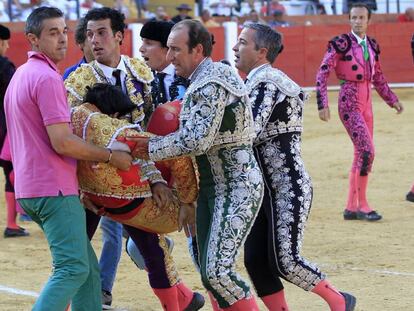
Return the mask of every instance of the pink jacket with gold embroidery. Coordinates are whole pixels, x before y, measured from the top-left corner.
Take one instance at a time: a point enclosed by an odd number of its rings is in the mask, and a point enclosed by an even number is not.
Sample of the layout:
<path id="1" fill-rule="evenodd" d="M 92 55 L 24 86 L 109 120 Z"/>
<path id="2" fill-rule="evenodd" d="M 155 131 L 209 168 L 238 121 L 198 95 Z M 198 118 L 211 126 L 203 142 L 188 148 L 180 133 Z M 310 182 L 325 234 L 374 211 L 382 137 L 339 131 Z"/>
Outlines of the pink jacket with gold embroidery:
<path id="1" fill-rule="evenodd" d="M 328 45 L 328 49 L 325 54 L 316 78 L 317 84 L 316 86 L 318 110 L 328 107 L 327 86 L 327 82 L 330 73 L 334 68 L 337 78 L 346 82 L 363 82 L 368 81 L 372 83 L 379 94 L 388 105 L 392 107 L 394 103 L 398 101 L 397 96 L 390 89 L 380 67 L 379 58 L 380 51 L 379 46 L 375 40 L 367 36 L 367 43 L 369 54 L 368 62 L 364 60 L 363 49 L 353 34 L 349 33 L 338 36 L 329 41 Z"/>

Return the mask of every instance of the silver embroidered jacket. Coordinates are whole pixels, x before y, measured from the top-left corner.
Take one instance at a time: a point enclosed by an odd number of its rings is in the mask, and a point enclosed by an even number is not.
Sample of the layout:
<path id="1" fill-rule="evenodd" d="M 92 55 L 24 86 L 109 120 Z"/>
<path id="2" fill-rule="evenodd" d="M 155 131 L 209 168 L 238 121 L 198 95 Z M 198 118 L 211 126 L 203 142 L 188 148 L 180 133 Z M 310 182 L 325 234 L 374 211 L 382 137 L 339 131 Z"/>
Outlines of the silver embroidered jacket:
<path id="1" fill-rule="evenodd" d="M 299 86 L 284 73 L 268 64 L 258 69 L 247 82 L 246 86 L 248 90 L 253 113 L 254 117 L 256 137 L 254 146 L 268 140 L 280 134 L 294 132 L 302 132 L 302 112 L 305 98 L 305 94 Z"/>
<path id="2" fill-rule="evenodd" d="M 254 150 L 256 158 L 259 163 L 264 179 L 265 198 L 261 208 L 265 211 L 268 223 L 272 226 L 272 237 L 268 236 L 275 250 L 278 274 L 292 283 L 308 291 L 313 289 L 324 277 L 316 265 L 303 258 L 300 253 L 305 226 L 310 211 L 312 199 L 312 188 L 311 179 L 305 168 L 301 155 L 302 114 L 305 95 L 301 88 L 281 71 L 273 68 L 270 64 L 259 68 L 249 79 L 247 86 L 249 91 L 255 123 L 255 128 L 258 135 L 254 143 Z M 271 270 L 264 270 L 262 274 L 267 272 Z M 252 232 L 259 229 L 253 228 Z M 257 256 L 261 256 L 260 252 Z"/>
<path id="3" fill-rule="evenodd" d="M 177 157 L 184 155 L 191 155 L 196 156 L 204 154 L 210 150 L 225 146 L 246 144 L 251 146 L 254 135 L 252 111 L 248 103 L 247 91 L 241 79 L 231 67 L 220 63 L 215 63 L 208 57 L 199 66 L 192 75 L 191 83 L 184 96 L 180 116 L 180 122 L 178 131 L 163 137 L 154 137 L 149 140 L 149 153 L 152 160 L 158 160 Z"/>

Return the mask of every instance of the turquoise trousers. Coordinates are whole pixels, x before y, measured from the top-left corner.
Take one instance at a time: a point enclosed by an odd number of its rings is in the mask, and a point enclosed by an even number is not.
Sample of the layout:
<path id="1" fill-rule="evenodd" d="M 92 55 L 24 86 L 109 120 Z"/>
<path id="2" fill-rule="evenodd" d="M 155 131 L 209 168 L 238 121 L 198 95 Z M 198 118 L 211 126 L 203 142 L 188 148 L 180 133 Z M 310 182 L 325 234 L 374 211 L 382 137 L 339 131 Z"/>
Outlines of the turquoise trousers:
<path id="1" fill-rule="evenodd" d="M 95 254 L 87 237 L 85 212 L 77 196 L 59 196 L 53 197 L 43 197 L 17 200 L 25 211 L 42 229 L 48 242 L 52 257 L 53 271 L 48 281 L 43 289 L 32 310 L 37 311 L 63 311 L 71 303 L 72 311 L 101 311 L 101 284 L 98 263 Z"/>

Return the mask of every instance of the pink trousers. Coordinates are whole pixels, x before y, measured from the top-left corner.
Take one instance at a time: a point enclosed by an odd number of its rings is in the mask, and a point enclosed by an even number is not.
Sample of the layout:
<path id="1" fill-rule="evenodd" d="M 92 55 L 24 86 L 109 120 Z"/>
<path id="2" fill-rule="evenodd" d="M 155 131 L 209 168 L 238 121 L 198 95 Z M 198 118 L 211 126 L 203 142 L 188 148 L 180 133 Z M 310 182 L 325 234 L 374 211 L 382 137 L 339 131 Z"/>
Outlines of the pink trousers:
<path id="1" fill-rule="evenodd" d="M 350 82 L 346 81 L 341 87 L 338 103 L 338 109 L 340 118 L 348 134 L 352 141 L 354 148 L 354 157 L 352 165 L 352 171 L 357 172 L 362 176 L 367 175 L 371 170 L 375 154 L 373 139 L 373 115 L 372 108 L 371 83 L 367 81 L 361 82 Z"/>

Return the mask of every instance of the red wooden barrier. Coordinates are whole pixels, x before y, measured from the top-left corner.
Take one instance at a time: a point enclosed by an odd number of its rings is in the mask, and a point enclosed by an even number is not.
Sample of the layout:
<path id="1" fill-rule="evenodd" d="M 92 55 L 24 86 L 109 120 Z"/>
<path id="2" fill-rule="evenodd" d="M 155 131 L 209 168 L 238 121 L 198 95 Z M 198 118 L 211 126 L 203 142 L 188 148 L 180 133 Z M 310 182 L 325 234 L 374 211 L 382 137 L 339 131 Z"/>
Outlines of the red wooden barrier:
<path id="1" fill-rule="evenodd" d="M 284 43 L 285 49 L 275 62 L 275 66 L 286 72 L 293 79 L 302 86 L 314 86 L 316 73 L 319 67 L 327 46 L 327 42 L 336 35 L 350 31 L 349 25 L 315 25 L 313 26 L 300 26 L 278 29 L 284 36 Z M 395 83 L 414 82 L 414 66 L 410 49 L 410 43 L 414 30 L 414 23 L 383 23 L 370 25 L 368 34 L 377 39 L 381 48 L 380 58 L 383 70 L 389 82 Z M 29 47 L 23 33 L 13 32 L 9 50 L 7 56 L 17 65 L 22 65 L 26 60 Z M 213 48 L 213 60 L 220 60 L 224 58 L 224 28 L 219 27 L 209 29 L 214 35 L 216 43 Z M 77 62 L 81 58 L 81 53 L 74 43 L 73 33 L 70 33 L 67 57 L 59 66 L 61 70 Z M 122 54 L 131 55 L 133 38 L 127 29 L 122 47 Z M 330 84 L 338 84 L 333 72 L 330 79 Z"/>
<path id="2" fill-rule="evenodd" d="M 13 32 L 11 38 L 10 43 L 10 47 L 7 52 L 7 56 L 17 67 L 24 63 L 27 59 L 27 53 L 30 49 L 30 45 L 27 41 L 23 32 Z M 74 33 L 70 31 L 68 35 L 68 48 L 66 58 L 62 62 L 58 64 L 59 70 L 63 73 L 64 69 L 76 63 L 81 59 L 82 55 L 80 49 L 76 46 L 74 38 Z M 122 43 L 121 50 L 123 54 L 130 55 L 132 54 L 132 38 L 130 30 L 125 30 L 125 37 Z"/>
<path id="3" fill-rule="evenodd" d="M 224 48 L 225 44 L 224 29 L 223 27 L 211 27 L 213 28 L 208 28 L 209 32 L 214 36 L 214 40 L 216 43 L 214 44 L 212 54 L 212 58 L 216 61 L 220 61 L 220 60 L 224 59 Z"/>

